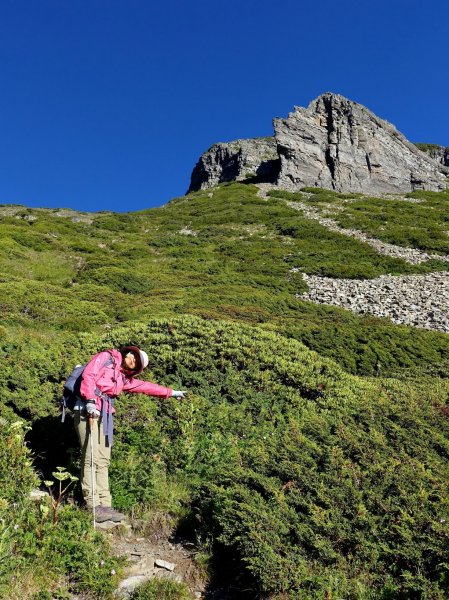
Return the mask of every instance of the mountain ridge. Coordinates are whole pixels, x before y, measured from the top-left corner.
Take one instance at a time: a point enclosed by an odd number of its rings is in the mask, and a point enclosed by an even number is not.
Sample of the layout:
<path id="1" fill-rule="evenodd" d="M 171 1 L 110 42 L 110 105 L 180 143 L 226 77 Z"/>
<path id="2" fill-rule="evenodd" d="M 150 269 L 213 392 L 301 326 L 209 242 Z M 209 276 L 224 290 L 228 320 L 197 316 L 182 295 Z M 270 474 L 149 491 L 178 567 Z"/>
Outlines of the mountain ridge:
<path id="1" fill-rule="evenodd" d="M 398 131 L 394 125 L 376 115 L 366 107 L 337 94 L 327 92 L 314 100 L 305 108 L 296 106 L 287 118 L 277 118 L 273 119 L 274 133 L 273 138 L 255 138 L 215 144 L 201 156 L 192 173 L 189 192 L 210 188 L 222 182 L 241 181 L 272 183 L 283 189 L 298 191 L 303 187 L 320 187 L 340 191 L 378 194 L 387 193 L 405 193 L 419 189 L 435 191 L 447 188 L 449 172 L 449 154 L 444 148 L 426 144 L 424 152 Z"/>

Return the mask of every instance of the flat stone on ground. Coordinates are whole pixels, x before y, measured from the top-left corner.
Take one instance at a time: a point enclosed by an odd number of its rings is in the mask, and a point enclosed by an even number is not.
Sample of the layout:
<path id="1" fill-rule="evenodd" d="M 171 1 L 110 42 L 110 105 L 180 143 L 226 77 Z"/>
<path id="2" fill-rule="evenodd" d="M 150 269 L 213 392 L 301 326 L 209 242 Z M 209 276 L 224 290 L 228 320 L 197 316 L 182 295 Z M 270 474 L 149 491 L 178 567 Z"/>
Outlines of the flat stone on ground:
<path id="1" fill-rule="evenodd" d="M 165 569 L 169 571 L 173 571 L 175 568 L 175 564 L 165 561 L 161 559 L 157 559 L 154 564 L 158 567 L 161 568 Z"/>

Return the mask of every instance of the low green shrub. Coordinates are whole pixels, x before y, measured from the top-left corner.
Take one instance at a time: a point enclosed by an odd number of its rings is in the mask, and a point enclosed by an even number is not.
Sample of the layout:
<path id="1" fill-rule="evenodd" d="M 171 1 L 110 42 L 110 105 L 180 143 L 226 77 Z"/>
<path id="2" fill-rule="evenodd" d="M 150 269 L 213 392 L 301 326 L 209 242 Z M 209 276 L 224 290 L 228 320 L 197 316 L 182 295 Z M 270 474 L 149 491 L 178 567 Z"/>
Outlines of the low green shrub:
<path id="1" fill-rule="evenodd" d="M 136 275 L 126 269 L 122 269 L 115 267 L 109 265 L 100 269 L 84 271 L 82 280 L 105 286 L 126 294 L 138 294 L 149 293 L 155 285 L 151 279 L 142 275 Z"/>
<path id="2" fill-rule="evenodd" d="M 185 584 L 173 582 L 168 580 L 158 579 L 153 579 L 148 582 L 138 587 L 133 593 L 130 600 L 193 600 L 193 597 Z"/>
<path id="3" fill-rule="evenodd" d="M 406 597 L 445 597 L 448 582 L 446 537 L 449 518 L 449 495 L 447 491 L 449 423 L 445 420 L 448 383 L 427 381 L 420 385 L 387 380 L 365 381 L 348 376 L 332 362 L 323 360 L 294 341 L 234 325 L 185 318 L 112 331 L 102 341 L 116 345 L 129 335 L 148 350 L 152 361 L 152 378 L 190 391 L 190 402 L 147 400 L 148 409 L 138 408 L 130 397 L 122 415 L 118 414 L 117 455 L 134 447 L 134 462 L 125 463 L 139 483 L 126 502 L 141 502 L 147 468 L 149 493 L 155 495 L 155 469 L 165 469 L 167 474 L 189 482 L 196 537 L 213 539 L 214 553 L 231 553 L 240 564 L 232 576 L 238 580 L 243 574 L 255 594 L 284 594 L 290 597 L 323 598 L 327 594 L 349 598 Z M 111 481 L 121 489 L 120 477 L 115 472 Z"/>
<path id="4" fill-rule="evenodd" d="M 58 522 L 54 526 L 49 501 L 43 500 L 38 505 L 30 499 L 31 488 L 40 484 L 32 467 L 30 450 L 24 442 L 25 425 L 19 421 L 12 422 L 1 416 L 0 421 L 0 479 L 2 483 L 0 494 L 0 597 L 12 600 L 39 596 L 34 590 L 43 588 L 40 597 L 50 594 L 45 588 L 54 590 L 53 598 L 67 597 L 68 591 L 79 592 L 88 592 L 95 598 L 108 598 L 116 586 L 121 569 L 121 561 L 110 556 L 109 548 L 103 537 L 92 530 L 90 515 L 70 505 L 62 506 L 58 512 Z"/>

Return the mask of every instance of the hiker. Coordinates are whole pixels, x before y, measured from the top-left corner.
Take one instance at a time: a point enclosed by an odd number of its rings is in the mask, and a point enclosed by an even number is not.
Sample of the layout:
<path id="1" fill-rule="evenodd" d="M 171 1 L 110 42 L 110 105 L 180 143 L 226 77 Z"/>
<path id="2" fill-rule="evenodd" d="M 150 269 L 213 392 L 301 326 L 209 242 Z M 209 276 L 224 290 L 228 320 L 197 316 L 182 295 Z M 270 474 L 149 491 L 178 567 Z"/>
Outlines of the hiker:
<path id="1" fill-rule="evenodd" d="M 148 365 L 148 355 L 136 346 L 125 346 L 120 351 L 113 349 L 101 352 L 93 356 L 83 371 L 79 394 L 74 407 L 74 420 L 82 451 L 81 464 L 81 485 L 84 498 L 88 508 L 95 511 L 95 520 L 99 522 L 110 521 L 121 522 L 126 516 L 111 508 L 111 495 L 109 489 L 108 470 L 113 442 L 113 426 L 114 400 L 122 391 L 145 394 L 151 396 L 163 398 L 175 397 L 181 399 L 185 397 L 185 392 L 177 391 L 149 382 L 135 379 Z M 91 439 L 93 439 L 93 470 L 91 464 Z M 91 494 L 94 486 L 95 499 Z M 92 424 L 92 437 L 90 433 L 90 424 Z"/>

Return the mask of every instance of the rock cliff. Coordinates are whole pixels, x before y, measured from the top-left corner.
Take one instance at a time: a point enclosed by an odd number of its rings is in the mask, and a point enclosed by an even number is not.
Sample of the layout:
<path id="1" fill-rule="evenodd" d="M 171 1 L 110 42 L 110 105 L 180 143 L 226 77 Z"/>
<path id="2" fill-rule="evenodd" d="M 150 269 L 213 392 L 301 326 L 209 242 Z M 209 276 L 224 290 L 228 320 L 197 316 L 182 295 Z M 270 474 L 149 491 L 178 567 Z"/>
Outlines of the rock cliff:
<path id="1" fill-rule="evenodd" d="M 213 187 L 223 182 L 238 181 L 252 179 L 259 182 L 274 182 L 278 176 L 280 161 L 277 151 L 275 138 L 269 137 L 267 138 L 242 139 L 227 143 L 219 143 L 215 144 L 201 156 L 192 173 L 189 192 Z"/>
<path id="2" fill-rule="evenodd" d="M 447 167 L 449 167 L 449 147 L 446 147 L 433 144 L 422 144 L 418 143 L 416 145 L 419 149 L 438 162 Z"/>
<path id="3" fill-rule="evenodd" d="M 440 190 L 446 187 L 447 177 L 443 172 L 444 168 L 406 139 L 393 125 L 379 118 L 363 106 L 338 95 L 327 93 L 314 100 L 306 109 L 298 107 L 285 119 L 275 119 L 274 125 L 278 151 L 281 159 L 281 168 L 277 182 L 279 186 L 292 189 L 308 186 L 322 187 L 337 190 L 370 193 L 382 193 L 407 192 L 416 189 Z"/>
<path id="4" fill-rule="evenodd" d="M 298 107 L 284 119 L 274 118 L 274 138 L 258 138 L 214 145 L 202 155 L 193 172 L 189 192 L 212 187 L 224 181 L 239 181 L 246 180 L 273 183 L 284 189 L 298 190 L 306 186 L 320 187 L 342 191 L 376 194 L 409 192 L 418 189 L 438 190 L 445 189 L 449 182 L 449 169 L 446 163 L 445 148 L 439 153 L 424 152 L 410 142 L 391 124 L 375 115 L 362 105 L 335 94 L 327 93 L 320 96 L 306 108 Z"/>

